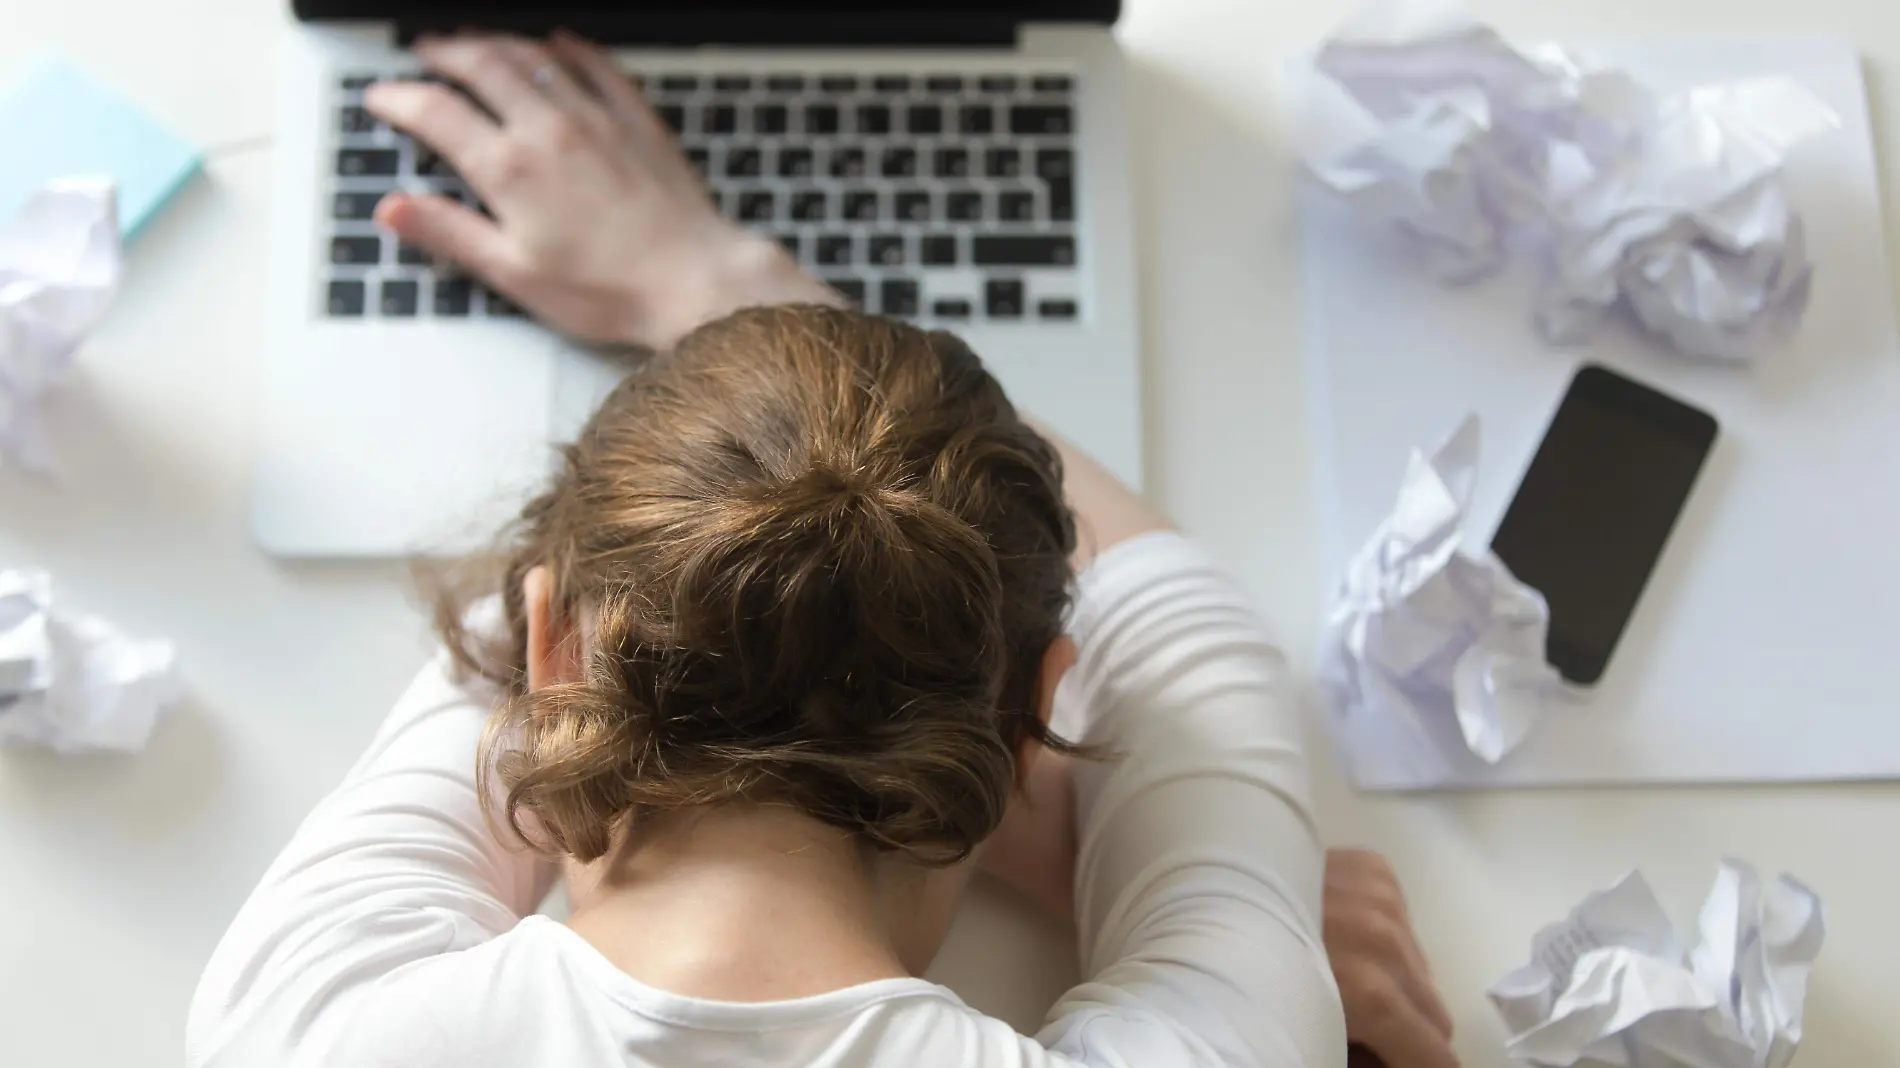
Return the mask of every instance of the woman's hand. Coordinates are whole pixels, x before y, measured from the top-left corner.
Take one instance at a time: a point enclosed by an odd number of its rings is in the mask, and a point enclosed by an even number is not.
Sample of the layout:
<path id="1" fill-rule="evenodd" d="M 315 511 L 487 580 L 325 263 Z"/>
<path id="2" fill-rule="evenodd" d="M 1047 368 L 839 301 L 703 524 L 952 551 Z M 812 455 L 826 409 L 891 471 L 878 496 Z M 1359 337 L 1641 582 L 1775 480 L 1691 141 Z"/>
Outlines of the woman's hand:
<path id="1" fill-rule="evenodd" d="M 1327 853 L 1323 910 L 1323 938 L 1344 1003 L 1349 1041 L 1370 1051 L 1388 1068 L 1456 1068 L 1458 1063 L 1450 1045 L 1452 1022 L 1434 987 L 1429 967 L 1416 941 L 1400 886 L 1388 863 L 1379 854 L 1358 850 L 1334 850 Z"/>
<path id="2" fill-rule="evenodd" d="M 461 265 L 556 329 L 588 339 L 667 348 L 697 325 L 743 306 L 794 301 L 838 301 L 832 291 L 802 272 L 775 242 L 749 233 L 720 217 L 674 139 L 633 85 L 599 48 L 560 34 L 546 44 L 508 37 L 476 36 L 420 40 L 414 51 L 430 70 L 467 89 L 472 98 L 439 84 L 396 82 L 373 85 L 366 96 L 367 109 L 438 151 L 494 215 L 492 220 L 448 197 L 393 193 L 380 202 L 375 219 L 407 242 Z"/>

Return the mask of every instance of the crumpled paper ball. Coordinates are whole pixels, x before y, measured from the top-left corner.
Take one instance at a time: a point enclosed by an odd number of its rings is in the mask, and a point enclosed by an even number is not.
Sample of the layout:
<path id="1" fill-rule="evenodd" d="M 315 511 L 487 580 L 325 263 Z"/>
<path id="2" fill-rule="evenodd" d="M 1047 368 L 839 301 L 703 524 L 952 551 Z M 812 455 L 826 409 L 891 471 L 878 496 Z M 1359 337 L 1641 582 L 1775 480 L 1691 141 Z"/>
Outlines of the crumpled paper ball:
<path id="1" fill-rule="evenodd" d="M 1806 308 L 1812 271 L 1800 218 L 1781 185 L 1781 164 L 1796 144 L 1838 127 L 1838 117 L 1809 90 L 1785 78 L 1704 86 L 1671 97 L 1655 93 L 1624 71 L 1595 67 L 1556 47 L 1521 49 L 1445 0 L 1380 0 L 1350 20 L 1316 50 L 1303 84 L 1304 114 L 1296 116 L 1307 164 L 1319 181 L 1404 237 L 1436 278 L 1463 284 L 1494 274 L 1519 253 L 1542 273 L 1543 285 L 1533 317 L 1539 332 L 1555 344 L 1586 341 L 1617 308 L 1654 337 L 1682 353 L 1744 361 L 1795 327 Z"/>
<path id="2" fill-rule="evenodd" d="M 0 571 L 0 744 L 35 746 L 64 754 L 98 751 L 135 751 L 144 747 L 162 713 L 181 695 L 170 642 L 133 640 L 100 617 L 56 612 L 50 576 L 35 570 Z"/>
<path id="3" fill-rule="evenodd" d="M 10 220 L 0 220 L 0 463 L 12 461 L 39 473 L 50 469 L 51 458 L 39 426 L 39 407 L 45 393 L 65 374 L 80 344 L 104 316 L 115 294 L 121 271 L 121 251 L 114 184 L 105 178 L 76 178 L 53 182 L 33 195 Z"/>
<path id="4" fill-rule="evenodd" d="M 1698 941 L 1688 952 L 1641 873 L 1632 872 L 1609 889 L 1589 895 L 1564 919 L 1536 933 L 1530 962 L 1499 980 L 1488 992 L 1510 1035 L 1507 1050 L 1520 1061 L 1545 1068 L 1585 1065 L 1624 1068 L 1786 1068 L 1799 1045 L 1809 972 L 1826 936 L 1825 911 L 1818 895 L 1787 874 L 1765 883 L 1750 864 L 1725 859 L 1700 912 Z"/>
<path id="5" fill-rule="evenodd" d="M 1319 673 L 1342 737 L 1396 746 L 1408 739 L 1439 736 L 1432 724 L 1453 722 L 1468 751 L 1488 763 L 1497 763 L 1529 735 L 1563 683 L 1544 657 L 1549 615 L 1543 596 L 1515 578 L 1494 554 L 1462 549 L 1463 529 L 1476 477 L 1480 435 L 1477 418 L 1469 417 L 1432 453 L 1413 452 L 1392 512 L 1350 561 L 1324 624 Z"/>

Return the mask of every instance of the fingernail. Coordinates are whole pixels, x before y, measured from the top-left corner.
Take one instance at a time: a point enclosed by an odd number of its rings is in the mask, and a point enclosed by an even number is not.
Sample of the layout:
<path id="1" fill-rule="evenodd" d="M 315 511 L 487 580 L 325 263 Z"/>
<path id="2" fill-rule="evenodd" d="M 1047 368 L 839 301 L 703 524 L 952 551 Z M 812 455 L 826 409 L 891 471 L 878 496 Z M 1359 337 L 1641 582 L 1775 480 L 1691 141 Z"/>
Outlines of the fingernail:
<path id="1" fill-rule="evenodd" d="M 388 226 L 390 222 L 390 216 L 400 209 L 400 204 L 405 198 L 405 194 L 398 192 L 391 192 L 379 200 L 373 212 L 373 219 L 378 225 Z"/>

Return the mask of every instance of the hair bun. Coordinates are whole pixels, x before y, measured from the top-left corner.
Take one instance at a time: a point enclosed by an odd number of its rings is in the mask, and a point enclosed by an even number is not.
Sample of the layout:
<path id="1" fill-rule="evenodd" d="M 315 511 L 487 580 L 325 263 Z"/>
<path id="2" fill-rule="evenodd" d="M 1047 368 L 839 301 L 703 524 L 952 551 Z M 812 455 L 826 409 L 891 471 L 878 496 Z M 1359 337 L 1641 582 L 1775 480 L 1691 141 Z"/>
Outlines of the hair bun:
<path id="1" fill-rule="evenodd" d="M 732 661 L 759 673 L 746 681 L 753 694 L 800 695 L 800 711 L 819 736 L 840 736 L 889 719 L 892 698 L 913 699 L 924 692 L 992 700 L 989 692 L 971 692 L 972 680 L 992 680 L 1001 650 L 1001 584 L 994 555 L 980 531 L 915 489 L 882 483 L 859 471 L 819 464 L 739 505 L 698 557 L 686 584 L 695 603 L 725 609 L 705 616 L 727 621 L 729 633 L 703 637 L 730 642 Z M 895 683 L 911 693 L 900 695 L 878 692 Z"/>

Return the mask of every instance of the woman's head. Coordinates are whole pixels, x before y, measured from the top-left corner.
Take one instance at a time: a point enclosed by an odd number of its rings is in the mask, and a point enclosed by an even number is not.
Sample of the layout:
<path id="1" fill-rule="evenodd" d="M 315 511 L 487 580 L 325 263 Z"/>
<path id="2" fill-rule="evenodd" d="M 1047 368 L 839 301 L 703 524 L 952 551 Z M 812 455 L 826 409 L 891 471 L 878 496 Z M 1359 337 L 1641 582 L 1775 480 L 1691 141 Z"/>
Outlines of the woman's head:
<path id="1" fill-rule="evenodd" d="M 478 651 L 460 627 L 461 605 L 445 602 L 439 618 L 452 649 L 508 690 L 484 759 L 505 794 L 507 817 L 549 848 L 592 861 L 631 818 L 730 802 L 787 804 L 883 850 L 935 865 L 960 860 L 1001 821 L 1025 746 L 1068 747 L 1048 734 L 1041 715 L 1044 654 L 1059 640 L 1069 598 L 1074 530 L 1054 449 L 1022 422 L 982 363 L 955 337 L 830 308 L 793 307 L 747 311 L 703 328 L 615 389 L 566 455 L 551 488 L 530 504 L 504 549 L 505 647 Z M 547 685 L 529 685 L 535 657 L 553 651 L 572 665 Z M 527 589 L 531 573 L 554 622 L 537 630 Z"/>

